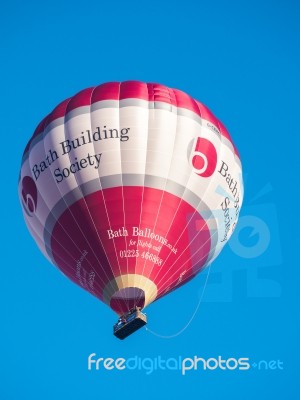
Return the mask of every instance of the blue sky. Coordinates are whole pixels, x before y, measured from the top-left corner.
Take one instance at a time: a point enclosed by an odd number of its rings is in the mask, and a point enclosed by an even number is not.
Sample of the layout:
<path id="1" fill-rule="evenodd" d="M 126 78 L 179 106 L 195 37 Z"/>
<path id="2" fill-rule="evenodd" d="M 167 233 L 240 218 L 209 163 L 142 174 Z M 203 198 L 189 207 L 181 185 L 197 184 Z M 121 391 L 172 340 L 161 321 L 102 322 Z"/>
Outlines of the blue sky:
<path id="1" fill-rule="evenodd" d="M 1 105 L 3 199 L 1 268 L 0 399 L 7 400 L 99 399 L 104 397 L 130 399 L 138 392 L 144 399 L 193 397 L 207 399 L 296 399 L 300 395 L 297 380 L 299 348 L 299 272 L 297 255 L 299 178 L 297 172 L 299 137 L 299 69 L 300 9 L 296 1 L 198 1 L 170 2 L 119 1 L 111 2 L 93 1 L 75 2 L 54 0 L 50 2 L 11 1 L 2 6 L 0 19 L 2 88 Z M 241 154 L 245 180 L 245 198 L 242 213 L 244 224 L 213 265 L 201 306 L 190 324 L 186 327 L 202 293 L 205 276 L 199 276 L 189 284 L 148 308 L 149 329 L 157 334 L 144 330 L 120 343 L 110 333 L 116 316 L 105 306 L 67 280 L 43 258 L 25 227 L 17 194 L 17 182 L 22 152 L 37 123 L 59 102 L 84 88 L 108 81 L 129 79 L 157 82 L 186 91 L 212 109 L 228 128 Z M 94 352 L 99 357 L 150 359 L 148 365 L 159 356 L 164 359 L 194 357 L 249 357 L 252 369 L 246 371 L 188 371 L 184 377 L 179 370 L 155 370 L 151 373 L 145 369 L 87 371 L 87 356 Z M 175 338 L 165 339 L 161 336 L 174 334 Z"/>

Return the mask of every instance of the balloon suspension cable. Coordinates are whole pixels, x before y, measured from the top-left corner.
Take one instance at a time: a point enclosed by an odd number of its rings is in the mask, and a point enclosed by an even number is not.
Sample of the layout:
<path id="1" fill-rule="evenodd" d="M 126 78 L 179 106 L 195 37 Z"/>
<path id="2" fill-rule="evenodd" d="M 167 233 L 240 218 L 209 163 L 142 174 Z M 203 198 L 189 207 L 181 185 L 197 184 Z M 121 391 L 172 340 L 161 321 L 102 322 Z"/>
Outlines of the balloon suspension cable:
<path id="1" fill-rule="evenodd" d="M 183 333 L 189 326 L 192 322 L 196 316 L 197 313 L 200 307 L 208 281 L 209 276 L 211 267 L 211 264 L 209 264 L 207 273 L 203 289 L 202 290 L 199 300 L 193 313 L 188 321 L 182 329 L 175 333 L 170 335 L 162 335 L 154 331 L 153 331 L 146 326 L 145 330 L 153 335 L 163 339 L 171 339 L 176 337 Z"/>

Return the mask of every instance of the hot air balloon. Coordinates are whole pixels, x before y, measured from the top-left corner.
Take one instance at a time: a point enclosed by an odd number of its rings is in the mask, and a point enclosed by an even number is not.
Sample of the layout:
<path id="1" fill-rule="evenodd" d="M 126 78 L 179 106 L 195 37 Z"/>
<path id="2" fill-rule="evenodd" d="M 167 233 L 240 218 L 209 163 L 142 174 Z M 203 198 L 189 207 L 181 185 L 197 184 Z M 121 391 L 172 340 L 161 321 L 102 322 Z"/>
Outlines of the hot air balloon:
<path id="1" fill-rule="evenodd" d="M 114 328 L 115 335 L 122 339 L 146 323 L 146 317 L 142 311 L 146 306 L 191 280 L 216 258 L 230 237 L 237 222 L 243 196 L 242 172 L 239 155 L 226 128 L 204 105 L 183 92 L 158 84 L 128 81 L 105 83 L 82 91 L 61 103 L 40 122 L 24 150 L 19 181 L 19 194 L 27 227 L 43 254 L 71 280 L 112 308 L 120 317 Z"/>

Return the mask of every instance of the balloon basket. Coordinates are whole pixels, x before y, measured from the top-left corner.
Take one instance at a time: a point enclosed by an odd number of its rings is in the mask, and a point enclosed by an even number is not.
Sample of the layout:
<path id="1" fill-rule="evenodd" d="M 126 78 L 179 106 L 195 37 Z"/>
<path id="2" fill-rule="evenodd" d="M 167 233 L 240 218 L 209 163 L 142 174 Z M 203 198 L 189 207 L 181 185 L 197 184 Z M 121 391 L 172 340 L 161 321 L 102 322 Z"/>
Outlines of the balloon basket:
<path id="1" fill-rule="evenodd" d="M 116 337 L 122 340 L 124 339 L 142 327 L 147 324 L 147 318 L 145 314 L 141 312 L 139 308 L 134 308 L 127 313 L 123 315 L 119 318 L 117 323 L 113 326 L 113 332 Z"/>

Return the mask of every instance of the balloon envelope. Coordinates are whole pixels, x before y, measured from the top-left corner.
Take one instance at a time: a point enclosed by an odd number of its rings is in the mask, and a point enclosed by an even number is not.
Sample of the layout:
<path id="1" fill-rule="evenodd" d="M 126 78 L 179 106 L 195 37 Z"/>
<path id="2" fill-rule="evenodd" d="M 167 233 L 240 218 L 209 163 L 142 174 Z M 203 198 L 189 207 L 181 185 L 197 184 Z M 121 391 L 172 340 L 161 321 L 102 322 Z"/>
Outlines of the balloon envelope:
<path id="1" fill-rule="evenodd" d="M 19 184 L 19 193 L 27 226 L 42 252 L 54 264 L 69 278 L 121 314 L 136 306 L 143 307 L 187 282 L 213 261 L 228 240 L 236 225 L 243 196 L 242 173 L 239 155 L 225 127 L 206 107 L 183 92 L 157 84 L 129 81 L 106 83 L 96 87 L 86 89 L 61 103 L 41 121 L 25 149 L 22 161 Z"/>

